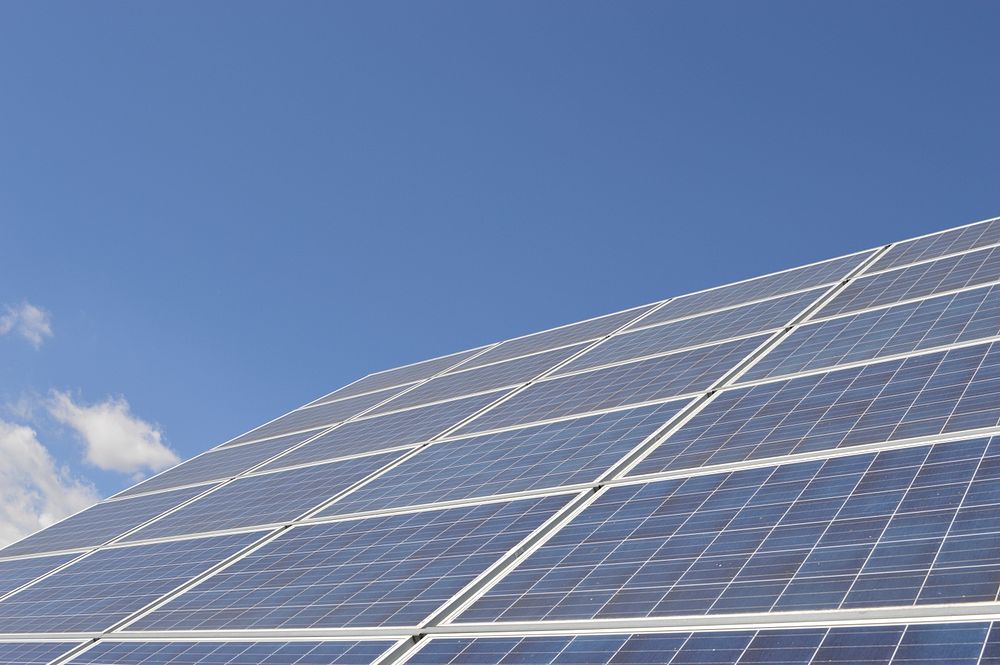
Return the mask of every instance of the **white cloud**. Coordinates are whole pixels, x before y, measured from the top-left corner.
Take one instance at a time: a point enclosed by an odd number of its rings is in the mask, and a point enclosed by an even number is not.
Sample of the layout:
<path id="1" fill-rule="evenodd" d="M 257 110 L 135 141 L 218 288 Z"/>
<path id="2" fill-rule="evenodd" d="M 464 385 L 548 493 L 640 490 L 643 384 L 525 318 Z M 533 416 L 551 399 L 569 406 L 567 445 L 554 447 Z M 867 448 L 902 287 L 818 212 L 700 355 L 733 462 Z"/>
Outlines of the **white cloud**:
<path id="1" fill-rule="evenodd" d="M 26 302 L 16 306 L 4 305 L 4 311 L 0 316 L 0 336 L 12 333 L 20 335 L 38 350 L 46 338 L 52 337 L 51 316 L 48 312 L 32 304 Z"/>
<path id="2" fill-rule="evenodd" d="M 164 444 L 161 431 L 154 425 L 133 415 L 127 402 L 123 397 L 111 398 L 93 405 L 76 404 L 68 393 L 53 391 L 47 405 L 50 415 L 56 420 L 72 428 L 78 434 L 85 446 L 85 460 L 100 469 L 128 473 L 138 477 L 144 471 L 159 471 L 180 462 L 178 456 Z"/>
<path id="3" fill-rule="evenodd" d="M 0 546 L 5 545 L 89 506 L 99 499 L 94 486 L 71 476 L 65 468 L 58 467 L 47 449 L 37 438 L 35 431 L 28 427 L 0 420 Z"/>

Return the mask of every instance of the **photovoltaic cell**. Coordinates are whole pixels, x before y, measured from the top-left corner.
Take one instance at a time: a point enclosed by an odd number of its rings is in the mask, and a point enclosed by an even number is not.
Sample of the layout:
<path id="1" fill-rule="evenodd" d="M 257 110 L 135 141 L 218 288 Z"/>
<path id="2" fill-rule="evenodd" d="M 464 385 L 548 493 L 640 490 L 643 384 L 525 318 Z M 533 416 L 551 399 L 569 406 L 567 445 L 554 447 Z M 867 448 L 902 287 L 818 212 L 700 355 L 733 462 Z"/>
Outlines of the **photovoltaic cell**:
<path id="1" fill-rule="evenodd" d="M 119 493 L 116 497 L 123 497 L 173 487 L 233 477 L 282 452 L 289 449 L 311 437 L 316 436 L 317 431 L 284 436 L 240 446 L 217 448 L 190 460 Z"/>
<path id="2" fill-rule="evenodd" d="M 631 475 L 689 468 L 955 432 L 1000 424 L 1000 382 L 996 377 L 1000 349 L 987 344 L 763 384 L 757 386 L 723 391 L 688 423 L 660 445 L 632 471 Z"/>
<path id="3" fill-rule="evenodd" d="M 744 382 L 868 360 L 1000 335 L 1000 287 L 992 286 L 837 318 L 802 326 L 785 339 L 742 377 Z"/>
<path id="4" fill-rule="evenodd" d="M 412 626 L 421 621 L 546 520 L 568 500 L 566 495 L 296 527 L 136 622 L 135 629 L 227 629 L 371 626 Z"/>
<path id="5" fill-rule="evenodd" d="M 48 528 L 38 532 L 8 547 L 2 554 L 9 556 L 88 547 L 102 544 L 142 524 L 207 490 L 211 486 L 205 485 L 127 499 L 101 502 Z"/>
<path id="6" fill-rule="evenodd" d="M 607 340 L 560 369 L 561 373 L 595 367 L 616 362 L 668 352 L 687 347 L 780 328 L 787 324 L 820 296 L 826 289 L 818 289 L 754 304 L 616 335 Z"/>
<path id="7" fill-rule="evenodd" d="M 604 664 L 625 665 L 649 664 L 668 665 L 696 664 L 707 665 L 813 665 L 836 663 L 847 665 L 975 665 L 997 664 L 995 653 L 1000 649 L 1000 636 L 990 623 L 942 623 L 887 626 L 783 629 L 713 632 L 469 638 L 433 638 L 405 662 L 411 665 L 596 665 Z"/>
<path id="8" fill-rule="evenodd" d="M 1000 242 L 1000 220 L 992 220 L 969 226 L 950 230 L 929 236 L 899 243 L 895 245 L 880 259 L 873 265 L 872 270 L 884 270 L 957 252 L 969 250 Z"/>
<path id="9" fill-rule="evenodd" d="M 73 664 L 88 665 L 354 665 L 368 665 L 374 662 L 394 644 L 390 641 L 237 641 L 163 642 L 116 642 L 102 641 L 72 660 Z"/>
<path id="10" fill-rule="evenodd" d="M 582 346 L 578 345 L 554 350 L 482 367 L 476 369 L 447 374 L 437 377 L 375 409 L 372 414 L 384 413 L 404 408 L 524 383 L 556 365 L 580 350 Z"/>
<path id="11" fill-rule="evenodd" d="M 473 367 L 502 360 L 509 359 L 540 351 L 597 339 L 613 332 L 655 305 L 651 304 L 550 330 L 506 341 L 467 363 L 462 367 Z"/>
<path id="12" fill-rule="evenodd" d="M 767 338 L 763 335 L 621 365 L 540 381 L 460 428 L 459 433 L 477 432 L 514 425 L 672 397 L 705 389 L 744 359 Z"/>
<path id="13" fill-rule="evenodd" d="M 0 642 L 0 663 L 7 665 L 45 665 L 82 643 L 68 642 Z"/>
<path id="14" fill-rule="evenodd" d="M 232 445 L 278 435 L 305 430 L 312 430 L 340 422 L 356 415 L 387 399 L 400 391 L 396 388 L 309 407 L 302 407 L 233 440 L 225 445 Z"/>
<path id="15" fill-rule="evenodd" d="M 261 537 L 259 532 L 100 550 L 0 602 L 0 633 L 97 631 L 108 628 Z"/>
<path id="16" fill-rule="evenodd" d="M 660 404 L 462 439 L 432 446 L 328 507 L 321 515 L 341 515 L 378 509 L 386 509 L 561 486 L 593 481 L 663 425 L 683 406 L 684 401 Z"/>
<path id="17" fill-rule="evenodd" d="M 695 314 L 704 313 L 735 305 L 840 281 L 874 253 L 869 251 L 854 255 L 833 259 L 823 262 L 761 277 L 688 295 L 678 297 L 644 319 L 641 325 L 663 322 Z"/>
<path id="18" fill-rule="evenodd" d="M 425 379 L 459 364 L 482 350 L 482 347 L 474 349 L 371 374 L 347 386 L 341 388 L 310 403 L 319 404 L 336 399 L 340 399 L 374 391 L 403 386 Z"/>
<path id="19" fill-rule="evenodd" d="M 5 594 L 53 570 L 63 564 L 78 556 L 76 553 L 50 556 L 8 560 L 0 560 L 0 595 Z M 2 552 L 6 556 L 6 549 Z"/>
<path id="20" fill-rule="evenodd" d="M 132 541 L 285 522 L 296 518 L 388 464 L 402 453 L 394 452 L 351 459 L 239 479 L 165 517 L 153 522 L 126 539 Z"/>
<path id="21" fill-rule="evenodd" d="M 1000 445 L 988 438 L 628 486 L 612 487 L 460 616 L 459 622 L 610 618 L 904 606 L 962 602 L 995 601 L 1000 587 L 1000 562 L 995 555 L 1000 542 Z"/>
<path id="22" fill-rule="evenodd" d="M 991 248 L 860 278 L 854 281 L 819 311 L 819 316 L 827 317 L 859 310 L 937 294 L 947 291 L 984 284 L 1000 279 L 1000 248 Z"/>
<path id="23" fill-rule="evenodd" d="M 275 469 L 303 463 L 319 461 L 427 441 L 499 398 L 504 392 L 500 391 L 427 406 L 347 423 L 268 464 L 265 469 Z"/>

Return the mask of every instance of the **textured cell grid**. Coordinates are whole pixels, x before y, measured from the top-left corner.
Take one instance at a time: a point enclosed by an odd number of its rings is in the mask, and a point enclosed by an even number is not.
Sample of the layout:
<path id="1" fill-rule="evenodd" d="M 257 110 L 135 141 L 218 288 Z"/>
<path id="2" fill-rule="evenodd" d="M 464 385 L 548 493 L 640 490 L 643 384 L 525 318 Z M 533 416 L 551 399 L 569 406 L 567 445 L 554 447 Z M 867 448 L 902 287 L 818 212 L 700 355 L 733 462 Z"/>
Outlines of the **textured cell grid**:
<path id="1" fill-rule="evenodd" d="M 593 481 L 656 431 L 683 407 L 685 401 L 660 404 L 479 436 L 434 445 L 328 507 L 322 515 L 343 515 L 349 513 L 463 499 L 561 486 Z"/>
<path id="2" fill-rule="evenodd" d="M 995 601 L 1000 587 L 1000 562 L 995 555 L 1000 542 L 1000 443 L 981 439 L 688 478 L 611 488 L 458 618 L 462 622 L 609 618 L 902 606 L 957 602 Z"/>
<path id="3" fill-rule="evenodd" d="M 936 234 L 896 244 L 881 258 L 873 265 L 872 270 L 884 270 L 953 253 L 969 250 L 1000 242 L 1000 220 L 992 220 L 965 227 L 949 230 Z"/>
<path id="4" fill-rule="evenodd" d="M 9 592 L 41 576 L 50 572 L 59 566 L 78 556 L 77 554 L 57 555 L 8 560 L 0 560 L 0 596 Z M 6 550 L 2 553 L 6 555 Z"/>
<path id="5" fill-rule="evenodd" d="M 317 436 L 317 431 L 279 437 L 245 445 L 217 448 L 190 460 L 119 493 L 116 497 L 123 497 L 173 487 L 215 480 L 223 480 L 237 475 L 287 450 L 312 437 Z"/>
<path id="6" fill-rule="evenodd" d="M 855 255 L 833 259 L 823 262 L 761 277 L 673 299 L 663 307 L 644 318 L 641 324 L 646 325 L 668 321 L 683 317 L 712 311 L 735 305 L 811 288 L 840 281 L 872 255 L 872 250 Z"/>
<path id="7" fill-rule="evenodd" d="M 264 641 L 138 642 L 116 642 L 102 641 L 73 660 L 73 664 L 86 665 L 352 665 L 369 665 L 394 644 L 390 641 L 346 641 Z"/>
<path id="8" fill-rule="evenodd" d="M 294 528 L 138 621 L 136 629 L 200 629 L 289 628 L 361 626 L 411 626 L 417 624 L 541 524 L 568 500 L 565 496 L 543 498 L 362 519 Z"/>
<path id="9" fill-rule="evenodd" d="M 406 662 L 410 665 L 591 665 L 611 664 L 616 665 L 813 665 L 838 663 L 848 665 L 996 665 L 1000 656 L 1000 632 L 989 623 L 942 623 L 881 626 L 755 630 L 712 632 L 469 638 L 432 638 Z"/>
<path id="10" fill-rule="evenodd" d="M 125 539 L 133 541 L 228 529 L 280 523 L 294 519 L 394 461 L 401 453 L 395 452 L 374 455 L 238 479 L 175 512 L 148 525 Z"/>
<path id="11" fill-rule="evenodd" d="M 741 380 L 750 381 L 905 353 L 1000 335 L 1000 287 L 992 286 L 832 319 L 801 327 L 784 340 L 746 373 Z"/>
<path id="12" fill-rule="evenodd" d="M 2 551 L 5 556 L 28 554 L 87 547 L 99 545 L 144 523 L 207 490 L 211 486 L 199 486 L 127 499 L 99 503 L 81 512 L 14 544 Z"/>
<path id="13" fill-rule="evenodd" d="M 81 643 L 69 642 L 0 642 L 0 663 L 7 665 L 45 665 L 79 645 Z"/>
<path id="14" fill-rule="evenodd" d="M 781 328 L 802 312 L 823 293 L 825 289 L 818 289 L 745 306 L 616 335 L 607 340 L 560 369 L 560 373 L 580 370 L 632 359 L 669 352 L 683 348 Z"/>
<path id="15" fill-rule="evenodd" d="M 818 316 L 826 317 L 894 303 L 909 299 L 920 298 L 967 287 L 986 284 L 1000 279 L 1000 248 L 990 248 L 861 278 L 854 281 L 819 311 Z"/>
<path id="16" fill-rule="evenodd" d="M 302 407 L 233 440 L 228 442 L 227 446 L 305 430 L 315 430 L 340 422 L 357 415 L 384 401 L 397 393 L 399 389 L 394 388 L 388 390 L 376 392 L 310 407 Z"/>
<path id="17" fill-rule="evenodd" d="M 559 328 L 505 341 L 501 344 L 464 364 L 463 368 L 476 366 L 522 356 L 540 351 L 598 339 L 616 330 L 651 309 L 654 305 L 647 305 L 640 307 L 565 326 Z"/>
<path id="18" fill-rule="evenodd" d="M 744 359 L 767 338 L 763 335 L 644 360 L 541 381 L 532 385 L 512 398 L 478 417 L 460 429 L 459 433 L 479 432 L 508 426 L 673 397 L 705 389 Z"/>
<path id="19" fill-rule="evenodd" d="M 0 601 L 0 633 L 43 633 L 92 631 L 107 629 L 136 611 L 233 554 L 260 537 L 259 532 L 101 550 Z"/>
<path id="20" fill-rule="evenodd" d="M 693 419 L 658 447 L 631 472 L 635 475 L 845 447 L 995 426 L 1000 423 L 1000 381 L 996 377 L 1000 351 L 989 344 L 868 365 L 723 392 Z"/>
<path id="21" fill-rule="evenodd" d="M 384 413 L 418 405 L 501 388 L 523 383 L 556 365 L 580 350 L 582 346 L 571 346 L 465 371 L 446 374 L 435 378 L 373 410 L 372 414 Z"/>
<path id="22" fill-rule="evenodd" d="M 319 461 L 374 451 L 381 449 L 424 442 L 443 432 L 497 399 L 505 393 L 501 391 L 441 403 L 347 423 L 268 464 L 265 469 L 275 469 L 303 463 Z"/>

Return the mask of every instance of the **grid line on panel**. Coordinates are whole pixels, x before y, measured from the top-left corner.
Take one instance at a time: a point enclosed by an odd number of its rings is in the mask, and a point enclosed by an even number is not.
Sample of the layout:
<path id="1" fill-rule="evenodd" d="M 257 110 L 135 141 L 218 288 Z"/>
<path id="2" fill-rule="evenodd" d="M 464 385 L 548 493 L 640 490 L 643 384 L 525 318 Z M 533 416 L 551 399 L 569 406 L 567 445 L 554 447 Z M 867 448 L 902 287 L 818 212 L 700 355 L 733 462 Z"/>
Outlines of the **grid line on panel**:
<path id="1" fill-rule="evenodd" d="M 73 658 L 71 662 L 86 665 L 242 665 L 266 663 L 277 665 L 367 665 L 378 661 L 397 641 L 389 639 L 347 640 L 255 640 L 246 637 L 222 640 L 122 641 L 103 639 L 93 644 Z"/>
<path id="2" fill-rule="evenodd" d="M 79 647 L 78 642 L 44 641 L 31 641 L 9 642 L 0 642 L 0 661 L 5 665 L 47 665 L 54 662 L 58 662 L 69 653 L 74 653 Z"/>

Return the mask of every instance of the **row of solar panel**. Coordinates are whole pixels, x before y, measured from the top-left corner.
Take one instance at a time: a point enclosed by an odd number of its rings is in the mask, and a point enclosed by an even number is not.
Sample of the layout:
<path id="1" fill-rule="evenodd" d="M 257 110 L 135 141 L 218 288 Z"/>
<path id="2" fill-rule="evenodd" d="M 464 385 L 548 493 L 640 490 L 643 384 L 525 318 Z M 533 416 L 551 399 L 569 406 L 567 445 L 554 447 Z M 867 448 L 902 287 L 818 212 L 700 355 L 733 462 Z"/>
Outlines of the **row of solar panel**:
<path id="1" fill-rule="evenodd" d="M 988 438 L 950 442 L 681 478 L 608 486 L 587 506 L 458 616 L 458 623 L 594 619 L 801 610 L 820 610 L 997 601 L 1000 584 L 1000 440 Z M 130 630 L 192 630 L 417 626 L 562 509 L 575 494 L 554 495 L 299 525 L 261 545 L 262 531 L 100 549 L 0 600 L 0 633 L 101 631 L 111 629 L 183 584 L 239 554 L 239 558 L 129 625 Z M 70 561 L 72 554 L 0 561 L 0 593 L 13 589 Z"/>
<path id="2" fill-rule="evenodd" d="M 482 637 L 432 637 L 424 640 L 404 662 L 416 665 L 549 665 L 650 664 L 746 665 L 766 663 L 778 665 L 809 665 L 823 663 L 841 663 L 859 665 L 995 665 L 1000 662 L 1000 629 L 988 622 L 752 630 L 714 632 Z M 370 665 L 395 646 L 394 641 L 329 641 L 99 642 L 70 661 L 90 665 Z M 0 661 L 10 665 L 45 665 L 77 645 L 57 642 L 0 643 Z"/>

